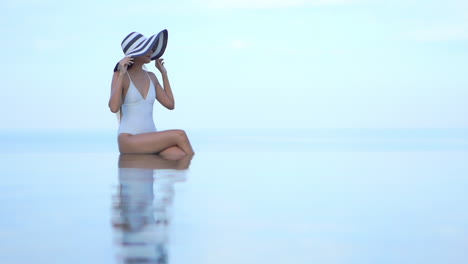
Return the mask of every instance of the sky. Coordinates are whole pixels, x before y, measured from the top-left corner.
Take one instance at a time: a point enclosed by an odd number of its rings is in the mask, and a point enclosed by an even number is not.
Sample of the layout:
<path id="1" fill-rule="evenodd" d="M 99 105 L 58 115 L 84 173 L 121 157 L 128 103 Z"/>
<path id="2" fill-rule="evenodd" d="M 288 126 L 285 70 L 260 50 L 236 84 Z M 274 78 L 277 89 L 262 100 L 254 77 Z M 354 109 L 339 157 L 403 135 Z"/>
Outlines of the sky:
<path id="1" fill-rule="evenodd" d="M 107 1 L 0 0 L 0 24 L 2 59 L 0 69 L 2 80 L 0 130 L 84 130 L 88 131 L 117 130 L 117 119 L 108 107 L 113 66 L 124 56 L 119 43 L 129 32 L 137 31 L 148 37 L 164 29 L 169 30 L 169 41 L 164 57 L 176 102 L 176 110 L 170 111 L 156 104 L 153 113 L 158 130 L 177 128 L 187 129 L 330 128 L 468 128 L 468 77 L 468 2 L 464 0 L 232 0 Z M 160 76 L 152 63 L 146 67 Z"/>

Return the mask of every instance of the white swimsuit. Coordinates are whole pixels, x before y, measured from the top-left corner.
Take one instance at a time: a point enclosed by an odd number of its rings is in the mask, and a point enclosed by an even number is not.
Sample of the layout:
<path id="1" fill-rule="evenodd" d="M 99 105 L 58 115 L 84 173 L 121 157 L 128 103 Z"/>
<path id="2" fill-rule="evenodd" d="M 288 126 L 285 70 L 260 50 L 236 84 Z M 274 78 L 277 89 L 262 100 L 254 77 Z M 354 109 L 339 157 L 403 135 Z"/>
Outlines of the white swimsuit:
<path id="1" fill-rule="evenodd" d="M 155 88 L 151 79 L 147 73 L 150 83 L 146 98 L 143 97 L 132 81 L 129 74 L 130 84 L 127 93 L 126 93 L 124 102 L 121 108 L 122 114 L 118 133 L 122 133 L 139 134 L 157 131 L 153 119 L 153 107 L 156 96 L 155 93 Z"/>

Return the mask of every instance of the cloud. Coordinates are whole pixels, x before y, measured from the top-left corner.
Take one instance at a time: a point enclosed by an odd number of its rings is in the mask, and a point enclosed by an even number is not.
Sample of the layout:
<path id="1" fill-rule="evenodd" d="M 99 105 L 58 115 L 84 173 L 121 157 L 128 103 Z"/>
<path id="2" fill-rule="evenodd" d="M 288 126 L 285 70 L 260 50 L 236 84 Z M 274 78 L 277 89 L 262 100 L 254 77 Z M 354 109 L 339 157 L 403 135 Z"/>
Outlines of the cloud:
<path id="1" fill-rule="evenodd" d="M 247 47 L 247 43 L 245 41 L 241 40 L 233 40 L 231 43 L 231 48 L 236 49 L 243 49 Z"/>
<path id="2" fill-rule="evenodd" d="M 57 39 L 35 38 L 37 39 L 33 39 L 33 45 L 36 50 L 40 52 L 47 52 L 64 48 L 66 46 L 65 45 L 64 41 Z"/>
<path id="3" fill-rule="evenodd" d="M 363 0 L 202 0 L 201 4 L 206 6 L 210 8 L 272 8 L 293 7 L 309 5 L 332 5 L 347 4 L 359 2 Z"/>
<path id="4" fill-rule="evenodd" d="M 448 0 L 444 1 L 428 1 L 430 2 L 417 1 L 412 4 L 413 10 L 409 25 L 413 24 L 404 34 L 411 39 L 426 42 L 438 42 L 451 41 L 468 40 L 468 1 L 464 0 Z M 409 6 L 406 6 L 405 10 L 409 10 Z"/>
<path id="5" fill-rule="evenodd" d="M 447 41 L 464 40 L 468 40 L 468 28 L 464 25 L 449 25 L 447 26 L 437 26 L 429 28 L 425 28 L 408 32 L 406 34 L 412 39 L 420 41 L 429 42 L 440 42 Z"/>

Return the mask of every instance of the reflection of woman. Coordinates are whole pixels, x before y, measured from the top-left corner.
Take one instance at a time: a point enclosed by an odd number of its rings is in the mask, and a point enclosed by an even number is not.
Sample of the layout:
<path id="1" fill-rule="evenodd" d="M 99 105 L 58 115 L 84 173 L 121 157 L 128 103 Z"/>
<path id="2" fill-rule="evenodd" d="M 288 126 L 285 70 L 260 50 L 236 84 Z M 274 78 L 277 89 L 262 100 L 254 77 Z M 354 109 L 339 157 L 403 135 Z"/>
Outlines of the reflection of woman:
<path id="1" fill-rule="evenodd" d="M 174 183 L 185 179 L 185 172 L 189 165 L 191 157 L 187 155 L 187 157 L 177 161 L 165 160 L 156 155 L 129 155 L 121 154 L 119 158 L 119 191 L 114 209 L 113 224 L 119 247 L 119 254 L 123 263 L 167 263 L 167 245 L 168 239 L 167 234 L 169 222 L 168 208 L 172 201 Z"/>
<path id="2" fill-rule="evenodd" d="M 119 61 L 114 70 L 109 103 L 110 110 L 115 113 L 120 112 L 121 116 L 119 130 L 118 142 L 120 153 L 127 153 L 150 154 L 158 153 L 162 155 L 175 155 L 179 156 L 187 154 L 193 155 L 193 150 L 184 130 L 170 130 L 157 132 L 153 119 L 153 105 L 155 100 L 171 111 L 175 106 L 175 102 L 164 61 L 160 59 L 166 48 L 168 33 L 165 29 L 158 34 L 147 38 L 137 32 L 133 32 L 126 36 L 121 44 L 125 57 Z M 162 75 L 163 85 L 160 84 L 155 74 L 143 69 L 143 65 L 151 62 L 155 59 L 155 65 Z"/>

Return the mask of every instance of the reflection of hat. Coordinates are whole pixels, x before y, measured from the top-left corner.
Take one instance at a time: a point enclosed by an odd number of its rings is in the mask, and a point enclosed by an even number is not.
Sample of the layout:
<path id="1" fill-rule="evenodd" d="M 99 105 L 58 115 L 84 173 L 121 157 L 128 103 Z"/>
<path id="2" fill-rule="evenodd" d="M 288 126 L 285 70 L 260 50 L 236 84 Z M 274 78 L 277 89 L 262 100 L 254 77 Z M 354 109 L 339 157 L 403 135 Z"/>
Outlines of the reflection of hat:
<path id="1" fill-rule="evenodd" d="M 168 32 L 166 28 L 160 32 L 148 38 L 137 32 L 133 32 L 127 35 L 124 39 L 121 44 L 122 49 L 126 57 L 137 57 L 146 54 L 149 50 L 153 49 L 154 51 L 151 56 L 151 60 L 155 60 L 160 58 L 163 54 L 166 48 L 167 44 L 168 36 Z M 115 72 L 117 69 L 117 65 L 114 70 Z"/>

